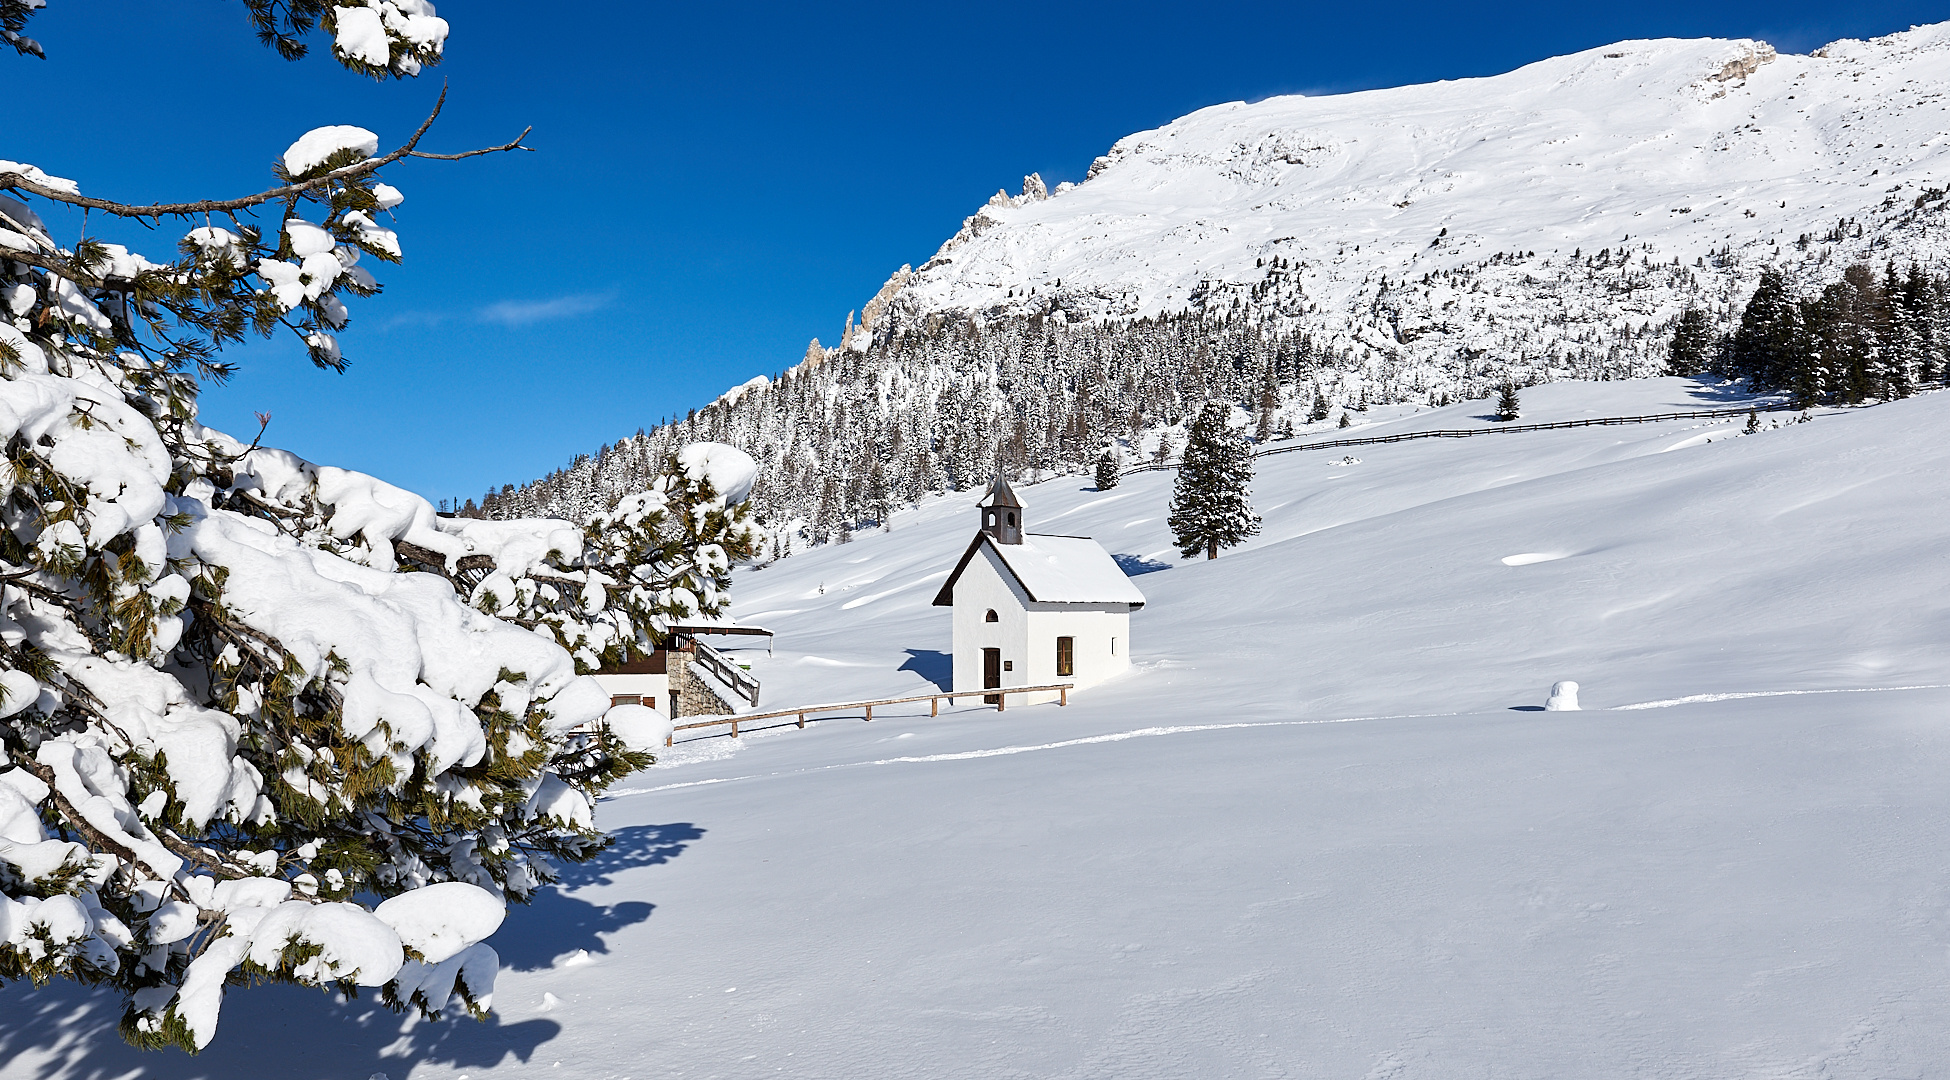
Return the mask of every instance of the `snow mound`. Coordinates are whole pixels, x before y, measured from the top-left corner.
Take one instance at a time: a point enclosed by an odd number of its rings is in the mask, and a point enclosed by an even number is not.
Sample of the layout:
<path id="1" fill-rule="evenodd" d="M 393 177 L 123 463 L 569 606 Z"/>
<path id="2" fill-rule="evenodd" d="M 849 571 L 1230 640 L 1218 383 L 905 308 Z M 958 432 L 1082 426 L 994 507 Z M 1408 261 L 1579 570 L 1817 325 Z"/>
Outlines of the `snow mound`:
<path id="1" fill-rule="evenodd" d="M 283 156 L 284 167 L 291 176 L 300 177 L 321 165 L 332 155 L 342 149 L 356 150 L 361 158 L 377 154 L 378 138 L 376 134 L 363 128 L 345 125 L 334 125 L 313 129 L 302 136 L 287 149 Z M 383 52 L 378 63 L 384 63 Z"/>
<path id="2" fill-rule="evenodd" d="M 387 900 L 375 908 L 371 915 L 392 928 L 405 946 L 421 953 L 424 963 L 439 964 L 492 935 L 504 919 L 507 907 L 500 898 L 477 886 L 461 882 L 445 882 L 426 886 Z"/>
<path id="3" fill-rule="evenodd" d="M 1560 681 L 1552 685 L 1551 693 L 1544 706 L 1545 711 L 1580 711 L 1581 707 L 1578 702 L 1579 683 L 1572 681 Z"/>
<path id="4" fill-rule="evenodd" d="M 651 752 L 661 750 L 672 731 L 672 721 L 656 709 L 638 704 L 622 704 L 610 708 L 604 715 L 603 722 L 624 745 L 633 750 Z"/>
<path id="5" fill-rule="evenodd" d="M 723 443 L 705 442 L 688 445 L 678 454 L 681 467 L 691 481 L 708 480 L 726 505 L 736 505 L 745 501 L 750 495 L 758 474 L 758 465 L 750 455 L 741 450 Z"/>

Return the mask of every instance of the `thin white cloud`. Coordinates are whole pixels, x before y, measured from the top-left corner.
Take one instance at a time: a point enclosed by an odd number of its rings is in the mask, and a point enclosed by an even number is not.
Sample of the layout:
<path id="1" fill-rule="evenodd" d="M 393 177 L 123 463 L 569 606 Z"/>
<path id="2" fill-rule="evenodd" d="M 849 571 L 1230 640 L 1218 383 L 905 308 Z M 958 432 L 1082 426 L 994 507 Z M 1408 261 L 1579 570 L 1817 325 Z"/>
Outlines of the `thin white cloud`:
<path id="1" fill-rule="evenodd" d="M 616 299 L 616 294 L 612 292 L 600 294 L 576 294 L 541 300 L 504 300 L 477 310 L 476 317 L 481 321 L 511 327 L 522 327 L 541 322 L 589 314 L 609 306 Z"/>

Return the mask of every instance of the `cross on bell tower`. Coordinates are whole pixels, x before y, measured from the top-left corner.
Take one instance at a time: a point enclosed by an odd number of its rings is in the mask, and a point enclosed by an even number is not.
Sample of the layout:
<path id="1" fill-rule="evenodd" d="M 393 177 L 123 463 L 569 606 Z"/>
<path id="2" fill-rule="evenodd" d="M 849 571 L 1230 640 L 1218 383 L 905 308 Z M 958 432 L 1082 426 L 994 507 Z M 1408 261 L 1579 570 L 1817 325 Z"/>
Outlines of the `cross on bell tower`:
<path id="1" fill-rule="evenodd" d="M 1023 505 L 1014 494 L 1003 476 L 999 471 L 989 491 L 979 508 L 982 516 L 981 531 L 992 537 L 998 544 L 1019 545 L 1023 543 Z"/>

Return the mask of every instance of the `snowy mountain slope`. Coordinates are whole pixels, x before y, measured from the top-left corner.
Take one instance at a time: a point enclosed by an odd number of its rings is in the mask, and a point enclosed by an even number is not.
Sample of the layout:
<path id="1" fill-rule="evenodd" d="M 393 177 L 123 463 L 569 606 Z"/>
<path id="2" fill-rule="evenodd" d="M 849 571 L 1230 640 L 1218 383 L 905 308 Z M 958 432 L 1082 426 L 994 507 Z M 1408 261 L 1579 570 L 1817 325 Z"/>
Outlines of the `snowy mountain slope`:
<path id="1" fill-rule="evenodd" d="M 998 197 L 897 290 L 891 302 L 918 312 L 1064 312 L 1067 317 L 1133 317 L 1180 309 L 1216 290 L 1244 290 L 1279 278 L 1264 265 L 1276 256 L 1305 268 L 1288 284 L 1312 302 L 1350 315 L 1362 284 L 1468 267 L 1496 253 L 1520 253 L 1533 275 L 1551 255 L 1624 246 L 1655 263 L 1695 260 L 1721 248 L 1776 247 L 1831 230 L 1842 217 L 1865 222 L 1906 207 L 1950 176 L 1944 95 L 1950 89 L 1950 23 L 1867 41 L 1840 41 L 1810 56 L 1780 55 L 1762 41 L 1635 40 L 1535 63 L 1504 75 L 1317 98 L 1287 97 L 1215 106 L 1120 141 L 1093 166 L 1089 181 L 1051 197 Z"/>
<path id="2" fill-rule="evenodd" d="M 322 1021 L 275 990 L 233 995 L 230 1039 L 199 1058 L 140 1058 L 113 1043 L 111 1009 L 75 989 L 0 992 L 0 1077 L 254 1077 L 272 1053 L 289 1076 L 894 1076 L 1855 1077 L 1925 1074 L 1950 1056 L 1949 873 L 1950 771 L 1950 555 L 1940 509 L 1950 497 L 1950 394 L 1940 393 L 1742 435 L 1741 424 L 1673 423 L 1418 442 L 1263 459 L 1255 491 L 1265 533 L 1214 562 L 1175 560 L 1162 524 L 1170 474 L 1136 474 L 1108 493 L 1067 478 L 1021 488 L 1031 529 L 1093 535 L 1142 570 L 1131 675 L 1057 706 L 880 717 L 688 743 L 599 813 L 619 847 L 505 926 L 494 1027 L 413 1025 L 354 1001 Z M 896 514 L 894 528 L 740 573 L 738 614 L 781 632 L 776 653 L 744 649 L 772 705 L 919 691 L 946 673 L 947 615 L 927 602 L 975 525 L 970 493 Z M 1526 420 L 1726 404 L 1726 387 L 1666 379 L 1528 389 Z M 1486 402 L 1380 420 L 1370 430 L 1470 426 Z M 1584 713 L 1523 712 L 1565 678 L 1583 683 Z"/>
<path id="3" fill-rule="evenodd" d="M 1517 385 L 1665 374 L 1674 324 L 1689 307 L 1701 311 L 1709 334 L 1731 331 L 1761 273 L 1778 269 L 1795 297 L 1811 297 L 1855 265 L 1939 274 L 1950 268 L 1949 23 L 1787 57 L 1753 41 L 1633 41 L 1538 63 L 1495 77 L 1334 96 L 1215 106 L 1119 142 L 1084 183 L 1049 193 L 1031 176 L 1019 197 L 997 194 L 921 269 L 896 271 L 833 348 L 814 347 L 776 381 L 755 378 L 682 420 L 616 443 L 542 479 L 483 498 L 490 515 L 583 515 L 612 503 L 688 440 L 726 441 L 750 451 L 765 467 L 753 501 L 778 551 L 829 542 L 929 493 L 970 487 L 999 461 L 1014 472 L 1089 472 L 1106 442 L 1149 445 L 1212 397 L 1258 413 L 1260 438 L 1375 403 L 1439 404 Z M 1914 325 L 1915 380 L 1933 385 L 1945 379 L 1950 305 L 1935 303 Z"/>

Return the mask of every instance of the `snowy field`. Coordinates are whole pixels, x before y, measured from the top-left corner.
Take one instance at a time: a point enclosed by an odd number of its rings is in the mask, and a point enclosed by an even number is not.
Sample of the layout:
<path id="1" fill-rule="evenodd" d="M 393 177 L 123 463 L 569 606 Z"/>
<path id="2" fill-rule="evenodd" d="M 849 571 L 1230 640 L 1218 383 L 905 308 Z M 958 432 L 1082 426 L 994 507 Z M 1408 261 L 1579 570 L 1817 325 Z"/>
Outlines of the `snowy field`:
<path id="1" fill-rule="evenodd" d="M 1926 1077 L 1950 1065 L 1950 536 L 1950 392 L 1741 435 L 1741 423 L 1681 422 L 1398 444 L 1264 458 L 1255 491 L 1264 534 L 1215 562 L 1177 560 L 1164 524 L 1170 473 L 1136 474 L 1106 494 L 1073 477 L 1021 487 L 1031 531 L 1093 535 L 1127 564 L 1151 602 L 1133 618 L 1134 672 L 1057 708 L 963 709 L 689 741 L 601 808 L 617 847 L 510 920 L 493 941 L 505 960 L 492 1023 L 411 1024 L 375 1006 L 287 988 L 233 990 L 215 1045 L 201 1057 L 136 1054 L 113 1034 L 119 1004 L 75 987 L 0 990 L 0 1079 L 328 1077 L 1195 1077 Z M 927 501 L 879 532 L 740 575 L 738 616 L 779 631 L 776 654 L 743 649 L 772 706 L 928 691 L 947 677 L 948 612 L 927 605 L 975 526 L 974 493 Z M 1525 390 L 1525 422 L 1724 405 L 1720 389 L 1673 379 Z M 1485 424 L 1480 401 L 1381 419 L 1364 433 Z M 1538 712 L 1553 680 L 1581 682 L 1584 713 Z"/>

